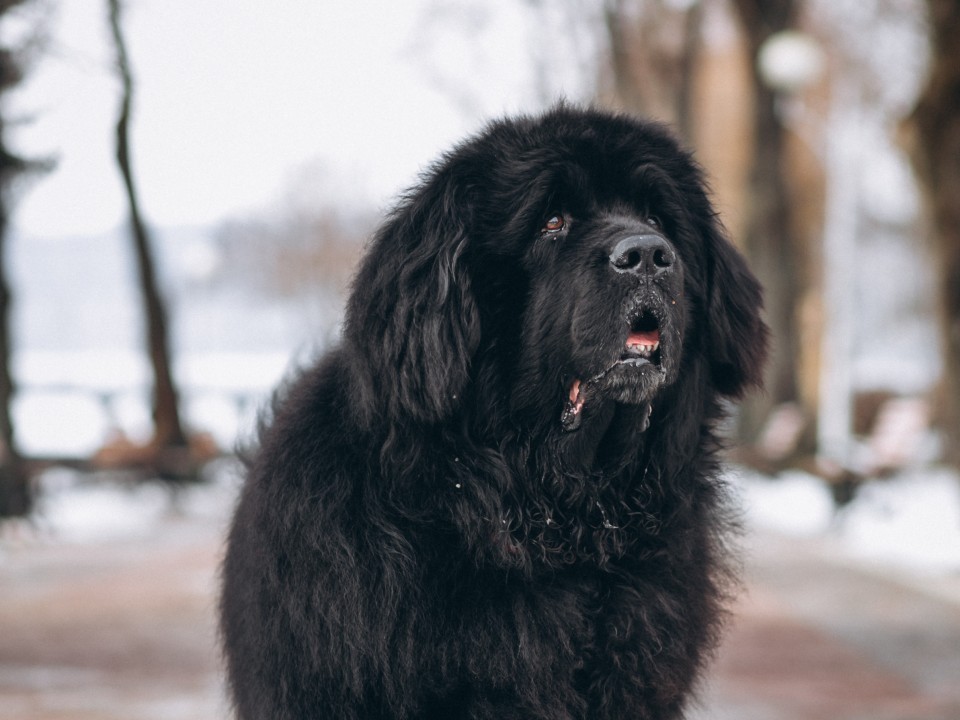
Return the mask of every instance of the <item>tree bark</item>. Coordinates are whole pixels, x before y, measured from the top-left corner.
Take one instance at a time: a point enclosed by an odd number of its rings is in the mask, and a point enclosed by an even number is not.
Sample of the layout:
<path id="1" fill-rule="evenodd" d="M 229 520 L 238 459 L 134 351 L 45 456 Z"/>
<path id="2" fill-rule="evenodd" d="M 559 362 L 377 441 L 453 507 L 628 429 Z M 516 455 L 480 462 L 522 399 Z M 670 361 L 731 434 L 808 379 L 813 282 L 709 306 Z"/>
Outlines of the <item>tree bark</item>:
<path id="1" fill-rule="evenodd" d="M 130 210 L 131 231 L 146 316 L 148 350 L 154 376 L 153 399 L 154 431 L 154 443 L 159 452 L 168 447 L 184 447 L 186 440 L 179 414 L 178 394 L 172 377 L 166 309 L 158 285 L 149 234 L 141 213 L 131 163 L 129 131 L 133 94 L 133 80 L 121 24 L 120 0 L 108 0 L 110 24 L 117 57 L 117 66 L 122 82 L 122 99 L 116 126 L 116 158 L 121 173 Z"/>
<path id="2" fill-rule="evenodd" d="M 755 440 L 773 406 L 798 400 L 797 360 L 800 348 L 797 312 L 801 288 L 801 260 L 792 228 L 787 170 L 786 131 L 777 112 L 777 94 L 762 80 L 755 61 L 762 45 L 772 34 L 794 27 L 797 9 L 795 0 L 732 0 L 748 45 L 754 93 L 753 121 L 755 138 L 747 201 L 748 207 L 743 245 L 752 267 L 764 287 L 767 321 L 772 333 L 772 351 L 766 374 L 764 394 L 751 396 L 742 406 L 740 433 L 745 441 Z"/>
<path id="3" fill-rule="evenodd" d="M 15 177 L 27 170 L 27 163 L 9 151 L 6 144 L 4 119 L 0 116 L 0 518 L 5 517 L 23 516 L 29 513 L 32 502 L 28 472 L 16 442 L 11 407 L 16 390 L 11 371 L 11 340 L 10 323 L 11 295 L 7 281 L 6 260 L 6 249 L 9 225 L 10 186 Z M 6 92 L 20 81 L 21 75 L 19 64 L 11 51 L 0 47 L 0 93 Z M 21 2 L 5 0 L 0 3 L 0 16 Z"/>
<path id="4" fill-rule="evenodd" d="M 0 120 L 0 182 L 3 186 L 0 190 L 0 517 L 23 516 L 30 512 L 31 498 L 28 474 L 21 454 L 17 446 L 11 409 L 15 386 L 10 368 L 11 354 L 10 312 L 11 297 L 6 277 L 6 242 L 8 229 L 7 188 L 10 165 L 15 164 L 16 158 L 9 158 L 2 141 L 3 124 Z"/>
<path id="5" fill-rule="evenodd" d="M 677 9 L 662 0 L 643 2 L 636 0 L 605 0 L 602 11 L 606 38 L 610 56 L 609 61 L 610 104 L 627 111 L 673 124 L 685 140 L 691 141 L 690 107 L 692 102 L 694 72 L 701 44 L 702 1 L 696 2 L 686 9 Z"/>
<path id="6" fill-rule="evenodd" d="M 945 454 L 947 460 L 960 468 L 960 2 L 956 0 L 927 0 L 931 37 L 931 63 L 928 79 L 909 121 L 915 132 L 912 159 L 923 189 L 932 225 L 937 263 L 943 363 L 943 391 L 940 395 Z"/>

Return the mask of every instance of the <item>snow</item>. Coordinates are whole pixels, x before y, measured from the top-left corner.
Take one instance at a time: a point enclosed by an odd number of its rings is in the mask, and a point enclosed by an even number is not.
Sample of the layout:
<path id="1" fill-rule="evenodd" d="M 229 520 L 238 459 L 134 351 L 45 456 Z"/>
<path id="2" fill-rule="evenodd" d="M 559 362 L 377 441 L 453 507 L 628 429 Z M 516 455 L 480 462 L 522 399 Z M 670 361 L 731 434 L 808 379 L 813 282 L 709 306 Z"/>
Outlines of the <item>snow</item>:
<path id="1" fill-rule="evenodd" d="M 953 473 L 943 470 L 932 470 L 922 473 L 904 476 L 893 481 L 878 481 L 862 487 L 855 502 L 842 513 L 840 532 L 845 547 L 851 556 L 873 564 L 893 564 L 924 573 L 935 572 L 960 572 L 960 483 Z"/>
<path id="2" fill-rule="evenodd" d="M 817 478 L 802 472 L 786 472 L 776 479 L 744 472 L 734 474 L 734 480 L 739 486 L 745 517 L 750 526 L 773 530 L 793 536 L 807 537 L 824 534 L 828 530 L 833 520 L 833 503 L 826 485 Z"/>
<path id="3" fill-rule="evenodd" d="M 239 484 L 238 463 L 231 458 L 210 463 L 205 470 L 206 482 L 187 486 L 174 493 L 170 486 L 158 481 L 127 483 L 113 477 L 90 474 L 67 468 L 52 468 L 42 473 L 37 480 L 39 489 L 32 530 L 27 533 L 0 533 L 0 563 L 3 558 L 4 543 L 33 542 L 88 545 L 115 542 L 150 541 L 170 534 L 164 531 L 173 523 L 182 528 L 184 519 L 203 525 L 212 522 L 223 526 L 232 507 Z"/>
<path id="4" fill-rule="evenodd" d="M 922 585 L 929 578 L 960 578 L 960 477 L 952 470 L 930 466 L 904 472 L 889 478 L 871 480 L 860 487 L 850 503 L 838 509 L 834 507 L 828 487 L 821 479 L 799 471 L 786 472 L 774 479 L 742 469 L 731 471 L 729 480 L 739 491 L 748 533 L 757 531 L 772 532 L 801 540 L 815 540 L 832 557 L 859 567 Z"/>
<path id="5" fill-rule="evenodd" d="M 17 437 L 21 450 L 31 456 L 50 456 L 54 455 L 77 456 L 90 455 L 106 438 L 110 429 L 107 417 L 94 396 L 84 393 L 68 391 L 59 393 L 39 392 L 17 398 L 14 407 Z M 133 435 L 141 434 L 134 430 Z"/>
<path id="6" fill-rule="evenodd" d="M 84 484 L 79 473 L 60 469 L 47 472 L 41 479 L 41 484 L 46 491 L 40 496 L 37 517 L 40 527 L 61 542 L 84 543 L 107 541 L 126 541 L 149 537 L 153 529 L 162 521 L 169 506 L 169 493 L 158 483 L 146 483 L 128 487 L 117 484 Z"/>
<path id="7" fill-rule="evenodd" d="M 149 437 L 151 421 L 147 399 L 149 383 L 148 368 L 142 354 L 134 351 L 104 349 L 76 351 L 26 351 L 17 355 L 17 378 L 23 390 L 16 399 L 14 410 L 18 442 L 25 453 L 36 456 L 86 456 L 98 449 L 110 435 L 119 430 L 132 439 L 142 441 Z M 203 352 L 178 356 L 174 369 L 182 390 L 186 423 L 194 430 L 210 433 L 221 447 L 228 450 L 253 429 L 256 414 L 273 389 L 297 363 L 288 352 L 266 350 L 262 352 Z"/>

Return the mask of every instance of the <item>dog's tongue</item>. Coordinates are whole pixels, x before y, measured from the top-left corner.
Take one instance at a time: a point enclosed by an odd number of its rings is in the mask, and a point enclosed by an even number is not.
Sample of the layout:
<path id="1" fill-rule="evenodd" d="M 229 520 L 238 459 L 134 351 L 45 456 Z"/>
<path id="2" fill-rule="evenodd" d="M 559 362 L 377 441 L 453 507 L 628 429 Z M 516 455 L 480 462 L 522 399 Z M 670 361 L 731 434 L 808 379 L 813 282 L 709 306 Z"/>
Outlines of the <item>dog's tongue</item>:
<path id="1" fill-rule="evenodd" d="M 639 331 L 631 332 L 628 337 L 626 342 L 627 346 L 636 345 L 645 345 L 649 346 L 658 344 L 660 340 L 660 334 L 658 329 L 646 331 Z"/>
<path id="2" fill-rule="evenodd" d="M 584 400 L 581 396 L 580 391 L 582 383 L 579 379 L 575 379 L 572 384 L 569 391 L 568 400 L 561 415 L 561 424 L 565 431 L 572 431 L 579 428 L 582 419 L 580 413 L 584 404 Z"/>

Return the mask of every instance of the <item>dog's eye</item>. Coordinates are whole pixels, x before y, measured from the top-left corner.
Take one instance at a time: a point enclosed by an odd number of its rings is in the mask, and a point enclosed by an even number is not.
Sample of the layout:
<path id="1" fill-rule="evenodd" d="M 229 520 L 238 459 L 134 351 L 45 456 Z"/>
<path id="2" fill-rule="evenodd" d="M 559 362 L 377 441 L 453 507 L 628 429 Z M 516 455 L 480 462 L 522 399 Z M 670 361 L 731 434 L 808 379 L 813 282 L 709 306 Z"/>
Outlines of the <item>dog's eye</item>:
<path id="1" fill-rule="evenodd" d="M 563 216 L 559 214 L 554 214 L 545 223 L 542 229 L 542 233 L 547 234 L 555 234 L 560 232 L 565 226 L 565 220 Z"/>
<path id="2" fill-rule="evenodd" d="M 661 221 L 656 215 L 650 215 L 646 218 L 646 222 L 655 229 L 659 230 L 663 230 L 663 225 Z"/>

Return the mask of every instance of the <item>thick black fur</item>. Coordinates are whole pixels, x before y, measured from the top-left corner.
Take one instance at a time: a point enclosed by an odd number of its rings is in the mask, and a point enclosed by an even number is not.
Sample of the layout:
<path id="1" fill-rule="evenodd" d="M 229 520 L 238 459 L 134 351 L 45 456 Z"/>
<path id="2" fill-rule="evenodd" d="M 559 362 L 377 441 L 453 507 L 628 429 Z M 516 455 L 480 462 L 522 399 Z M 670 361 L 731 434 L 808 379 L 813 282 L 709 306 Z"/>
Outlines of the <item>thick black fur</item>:
<path id="1" fill-rule="evenodd" d="M 766 344 L 759 286 L 724 235 L 704 190 L 701 170 L 662 127 L 604 113 L 560 107 L 540 117 L 498 122 L 442 159 L 403 201 L 374 237 L 352 287 L 342 342 L 282 392 L 264 426 L 232 527 L 223 571 L 222 632 L 234 705 L 242 720 L 364 719 L 662 719 L 678 717 L 718 634 L 730 578 L 726 539 L 730 525 L 723 484 L 718 475 L 716 426 L 727 403 L 759 383 Z M 661 347 L 643 360 L 624 351 L 644 322 L 657 327 Z M 659 249 L 653 266 L 616 249 L 639 238 Z"/>

